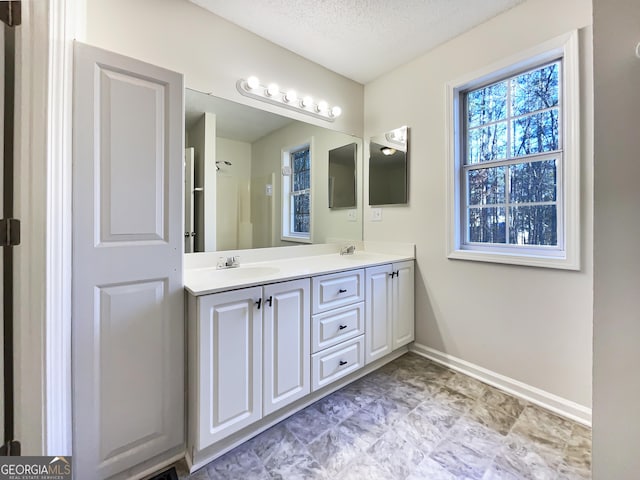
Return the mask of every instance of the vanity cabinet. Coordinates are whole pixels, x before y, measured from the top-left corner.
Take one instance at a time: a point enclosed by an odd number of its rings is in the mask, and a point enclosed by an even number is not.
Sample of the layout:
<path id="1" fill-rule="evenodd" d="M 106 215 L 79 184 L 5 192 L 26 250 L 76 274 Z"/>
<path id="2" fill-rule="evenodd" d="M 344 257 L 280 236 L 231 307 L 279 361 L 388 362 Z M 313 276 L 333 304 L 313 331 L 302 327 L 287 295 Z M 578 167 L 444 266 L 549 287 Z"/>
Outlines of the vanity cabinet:
<path id="1" fill-rule="evenodd" d="M 201 296 L 196 299 L 197 319 L 197 378 L 192 379 L 197 382 L 197 448 L 201 450 L 273 412 L 308 394 L 310 389 L 310 279 L 303 279 Z"/>
<path id="2" fill-rule="evenodd" d="M 198 297 L 197 301 L 198 333 L 198 381 L 197 412 L 198 423 L 197 446 L 201 449 L 262 418 L 262 309 L 262 287 L 253 287 L 239 290 Z"/>
<path id="3" fill-rule="evenodd" d="M 395 351 L 413 340 L 413 260 L 365 268 L 360 268 L 252 287 L 188 297 L 189 426 L 188 445 L 190 464 L 201 466 L 251 436 L 347 383 L 366 369 L 371 371 L 403 352 Z"/>
<path id="4" fill-rule="evenodd" d="M 365 274 L 367 306 L 366 313 L 366 344 L 365 348 L 366 364 L 384 356 L 414 340 L 414 261 L 407 261 L 397 263 L 367 268 Z"/>
<path id="5" fill-rule="evenodd" d="M 313 313 L 312 322 L 313 326 L 312 341 L 312 391 L 317 390 L 355 371 L 364 366 L 364 327 L 363 316 L 365 309 L 364 269 L 360 269 L 319 276 L 312 278 L 313 292 Z"/>

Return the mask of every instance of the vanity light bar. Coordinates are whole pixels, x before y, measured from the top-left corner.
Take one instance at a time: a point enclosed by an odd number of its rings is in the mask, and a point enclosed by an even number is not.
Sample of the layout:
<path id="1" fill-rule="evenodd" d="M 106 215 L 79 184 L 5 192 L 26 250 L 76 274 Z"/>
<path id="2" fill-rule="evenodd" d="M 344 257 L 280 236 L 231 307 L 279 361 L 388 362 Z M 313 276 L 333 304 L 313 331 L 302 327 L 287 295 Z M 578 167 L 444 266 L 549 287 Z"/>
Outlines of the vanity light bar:
<path id="1" fill-rule="evenodd" d="M 316 102 L 309 96 L 301 96 L 294 90 L 282 91 L 278 85 L 274 83 L 267 85 L 262 85 L 257 77 L 253 76 L 246 79 L 241 79 L 237 81 L 236 88 L 242 95 L 263 101 L 299 112 L 307 114 L 327 121 L 332 122 L 342 113 L 342 109 L 338 106 L 329 107 L 329 104 L 323 100 Z"/>

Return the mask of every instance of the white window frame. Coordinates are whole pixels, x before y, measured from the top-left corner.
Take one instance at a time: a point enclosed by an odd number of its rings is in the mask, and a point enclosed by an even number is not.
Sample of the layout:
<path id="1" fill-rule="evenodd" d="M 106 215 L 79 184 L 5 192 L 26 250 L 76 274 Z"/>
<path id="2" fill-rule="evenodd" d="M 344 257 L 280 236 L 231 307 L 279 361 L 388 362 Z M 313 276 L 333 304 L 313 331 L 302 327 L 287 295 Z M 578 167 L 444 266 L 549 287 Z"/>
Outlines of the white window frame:
<path id="1" fill-rule="evenodd" d="M 466 260 L 576 270 L 580 268 L 580 112 L 578 31 L 572 31 L 561 36 L 448 83 L 446 87 L 447 141 L 448 146 L 447 185 L 447 236 L 448 258 Z M 464 131 L 462 109 L 464 92 L 507 78 L 554 61 L 562 59 L 560 104 L 561 114 L 560 125 L 562 153 L 553 155 L 548 158 L 557 158 L 558 247 L 469 244 L 465 244 L 464 210 L 465 187 L 463 181 L 463 151 L 462 144 Z M 521 157 L 513 163 L 525 163 L 528 157 Z"/>
<path id="2" fill-rule="evenodd" d="M 281 240 L 290 242 L 305 243 L 312 243 L 313 219 L 313 163 L 314 159 L 313 150 L 313 137 L 304 142 L 282 149 L 282 187 L 281 210 L 282 214 L 281 227 Z M 298 151 L 305 148 L 309 148 L 310 164 L 310 175 L 309 198 L 310 210 L 309 229 L 309 233 L 302 233 L 294 232 L 292 227 L 293 223 L 293 189 L 292 191 L 293 168 L 291 160 L 291 153 Z"/>

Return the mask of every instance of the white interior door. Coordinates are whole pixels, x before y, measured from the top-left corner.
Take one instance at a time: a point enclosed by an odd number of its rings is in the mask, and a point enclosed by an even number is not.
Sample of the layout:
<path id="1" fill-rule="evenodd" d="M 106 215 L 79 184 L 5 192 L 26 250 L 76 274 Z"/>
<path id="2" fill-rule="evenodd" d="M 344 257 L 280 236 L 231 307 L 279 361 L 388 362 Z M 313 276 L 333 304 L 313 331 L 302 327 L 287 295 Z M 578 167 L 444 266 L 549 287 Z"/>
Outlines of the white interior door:
<path id="1" fill-rule="evenodd" d="M 194 237 L 196 234 L 194 222 L 194 150 L 193 146 L 185 149 L 184 174 L 184 211 L 185 229 L 184 233 L 185 241 L 185 253 L 190 253 L 194 252 Z"/>
<path id="2" fill-rule="evenodd" d="M 129 478 L 141 469 L 151 467 L 147 460 L 184 449 L 184 336 L 182 269 L 183 241 L 183 75 L 119 55 L 78 43 L 75 47 L 74 98 L 72 345 L 73 391 L 73 456 L 75 478 Z"/>

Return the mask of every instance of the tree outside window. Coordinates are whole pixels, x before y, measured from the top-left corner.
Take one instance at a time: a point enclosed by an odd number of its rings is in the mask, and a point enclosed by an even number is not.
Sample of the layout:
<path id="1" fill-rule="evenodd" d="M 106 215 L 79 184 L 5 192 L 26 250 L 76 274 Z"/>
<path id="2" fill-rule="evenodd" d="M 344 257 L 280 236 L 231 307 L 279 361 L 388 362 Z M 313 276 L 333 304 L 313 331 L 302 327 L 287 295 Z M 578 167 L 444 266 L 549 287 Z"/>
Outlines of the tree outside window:
<path id="1" fill-rule="evenodd" d="M 559 243 L 559 229 L 561 218 L 559 199 L 559 178 L 563 160 L 561 122 L 561 82 L 562 62 L 559 60 L 479 88 L 462 92 L 464 140 L 462 145 L 463 159 L 461 171 L 464 209 L 462 217 L 465 244 L 495 244 L 499 245 L 557 247 Z"/>

